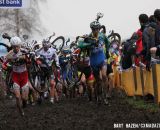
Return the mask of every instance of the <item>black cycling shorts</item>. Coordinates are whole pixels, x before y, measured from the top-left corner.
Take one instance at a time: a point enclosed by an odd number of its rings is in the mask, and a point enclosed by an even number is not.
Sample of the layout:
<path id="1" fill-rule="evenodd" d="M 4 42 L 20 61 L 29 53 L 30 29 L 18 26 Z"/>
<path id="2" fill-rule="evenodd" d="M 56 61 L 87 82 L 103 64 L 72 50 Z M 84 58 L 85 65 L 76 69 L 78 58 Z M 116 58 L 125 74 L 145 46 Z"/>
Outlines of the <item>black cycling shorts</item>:
<path id="1" fill-rule="evenodd" d="M 113 69 L 111 64 L 107 64 L 107 75 L 111 74 L 112 72 L 113 74 Z"/>
<path id="2" fill-rule="evenodd" d="M 87 67 L 79 68 L 79 71 L 85 74 L 86 79 L 88 79 L 92 73 L 92 70 L 90 66 Z"/>

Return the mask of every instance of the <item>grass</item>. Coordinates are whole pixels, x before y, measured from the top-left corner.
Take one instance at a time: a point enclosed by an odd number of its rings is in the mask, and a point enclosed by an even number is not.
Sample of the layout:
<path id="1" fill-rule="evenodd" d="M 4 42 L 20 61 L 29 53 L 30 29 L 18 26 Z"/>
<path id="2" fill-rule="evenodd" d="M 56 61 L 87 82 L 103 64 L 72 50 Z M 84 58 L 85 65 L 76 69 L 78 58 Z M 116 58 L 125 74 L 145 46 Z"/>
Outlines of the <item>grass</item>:
<path id="1" fill-rule="evenodd" d="M 132 97 L 133 98 L 129 97 L 126 97 L 125 101 L 132 106 L 137 109 L 146 110 L 150 112 L 159 112 L 159 110 L 160 110 L 158 105 L 154 103 L 148 103 L 146 102 L 142 99 L 135 99 Z"/>

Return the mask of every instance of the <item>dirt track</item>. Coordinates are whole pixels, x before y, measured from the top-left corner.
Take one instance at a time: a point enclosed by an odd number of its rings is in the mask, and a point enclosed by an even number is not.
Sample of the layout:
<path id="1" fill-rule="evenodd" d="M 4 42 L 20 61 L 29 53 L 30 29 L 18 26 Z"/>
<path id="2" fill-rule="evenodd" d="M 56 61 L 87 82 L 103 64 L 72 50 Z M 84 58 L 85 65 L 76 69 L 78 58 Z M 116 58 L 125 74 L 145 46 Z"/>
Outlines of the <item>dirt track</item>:
<path id="1" fill-rule="evenodd" d="M 15 107 L 15 102 L 14 102 L 10 100 L 6 100 L 5 103 L 1 102 L 0 103 L 0 130 L 23 130 L 27 129 L 32 130 L 38 129 L 39 130 L 53 130 L 51 129 L 61 130 L 65 129 L 72 130 L 104 130 L 113 129 L 114 125 L 114 123 L 128 123 L 152 123 L 150 122 L 156 123 L 160 122 L 160 116 L 156 113 L 149 113 L 143 110 L 137 110 L 133 108 L 129 105 L 125 103 L 123 99 L 116 97 L 117 98 L 114 97 L 110 102 L 110 106 L 105 106 L 103 105 L 99 106 L 94 103 L 88 103 L 85 98 L 81 98 L 71 99 L 73 100 L 66 99 L 57 104 L 53 105 L 51 105 L 47 102 L 45 102 L 41 105 L 32 106 L 28 106 L 25 110 L 25 116 L 23 117 L 20 116 Z"/>

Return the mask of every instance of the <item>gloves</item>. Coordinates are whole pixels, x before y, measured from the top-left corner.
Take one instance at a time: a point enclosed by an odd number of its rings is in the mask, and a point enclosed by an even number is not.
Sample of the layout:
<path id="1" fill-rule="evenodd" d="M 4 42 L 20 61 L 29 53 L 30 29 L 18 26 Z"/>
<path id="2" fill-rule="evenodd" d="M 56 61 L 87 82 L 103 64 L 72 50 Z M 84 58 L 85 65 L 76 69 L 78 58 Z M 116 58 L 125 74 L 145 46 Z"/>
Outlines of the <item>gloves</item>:
<path id="1" fill-rule="evenodd" d="M 3 70 L 7 70 L 7 66 L 4 64 L 2 64 L 2 68 Z"/>

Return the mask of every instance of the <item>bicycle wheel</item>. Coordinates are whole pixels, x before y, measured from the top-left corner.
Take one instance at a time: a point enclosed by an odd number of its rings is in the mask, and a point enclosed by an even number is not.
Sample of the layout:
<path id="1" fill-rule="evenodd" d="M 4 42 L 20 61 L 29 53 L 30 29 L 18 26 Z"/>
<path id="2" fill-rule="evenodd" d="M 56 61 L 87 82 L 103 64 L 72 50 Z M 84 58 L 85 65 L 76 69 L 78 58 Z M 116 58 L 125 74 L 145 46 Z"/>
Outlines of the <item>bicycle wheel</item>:
<path id="1" fill-rule="evenodd" d="M 66 79 L 68 83 L 69 84 L 73 84 L 77 81 L 77 77 L 76 72 L 77 72 L 74 67 L 70 64 L 68 64 L 67 67 L 67 79 Z"/>
<path id="2" fill-rule="evenodd" d="M 8 93 L 11 93 L 9 94 L 13 93 L 13 86 L 12 75 L 12 71 L 10 69 L 8 72 L 7 70 L 6 79 L 6 84 Z"/>
<path id="3" fill-rule="evenodd" d="M 39 93 L 42 93 L 47 91 L 49 87 L 48 84 L 45 83 L 47 82 L 45 77 L 44 81 L 44 85 L 42 87 L 41 81 L 42 83 L 41 77 L 43 74 L 43 72 L 42 72 L 40 67 L 37 65 L 32 63 L 31 67 L 29 69 L 29 79 L 33 88 Z"/>
<path id="4" fill-rule="evenodd" d="M 69 64 L 68 62 L 67 69 L 67 79 L 66 79 L 69 85 L 73 86 L 72 87 L 76 85 L 76 83 L 77 85 L 79 81 L 80 82 L 82 75 L 81 71 L 79 74 L 78 71 L 78 65 L 80 62 L 80 60 L 81 50 L 78 56 L 78 60 L 75 62 L 77 63 L 73 63 L 72 59 L 73 61 L 73 59 L 72 57 Z"/>
<path id="5" fill-rule="evenodd" d="M 117 33 L 112 32 L 108 37 L 108 39 L 111 39 L 111 43 L 113 41 L 117 41 L 120 45 L 121 41 L 121 36 Z"/>
<path id="6" fill-rule="evenodd" d="M 73 41 L 70 45 L 70 49 L 73 50 L 79 46 L 74 42 Z"/>
<path id="7" fill-rule="evenodd" d="M 57 37 L 53 42 L 50 43 L 53 45 L 57 51 L 58 54 L 60 51 L 61 51 L 63 47 L 65 42 L 65 38 L 62 36 Z"/>
<path id="8" fill-rule="evenodd" d="M 106 34 L 106 29 L 105 25 L 102 25 L 100 29 L 100 32 L 104 34 Z"/>
<path id="9" fill-rule="evenodd" d="M 3 43 L 0 43 L 0 56 L 3 56 L 7 54 L 11 49 L 12 48 L 7 45 Z"/>

